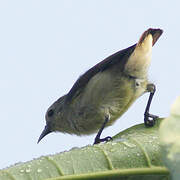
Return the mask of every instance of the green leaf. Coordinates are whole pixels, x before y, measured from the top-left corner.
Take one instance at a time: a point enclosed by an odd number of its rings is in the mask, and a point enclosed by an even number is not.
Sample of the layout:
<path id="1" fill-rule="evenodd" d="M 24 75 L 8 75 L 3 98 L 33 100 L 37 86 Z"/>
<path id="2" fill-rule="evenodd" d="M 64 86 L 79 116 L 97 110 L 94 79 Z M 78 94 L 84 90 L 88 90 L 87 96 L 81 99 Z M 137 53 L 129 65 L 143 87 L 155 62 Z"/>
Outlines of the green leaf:
<path id="1" fill-rule="evenodd" d="M 169 172 L 164 166 L 161 157 L 161 152 L 159 142 L 158 130 L 161 120 L 159 119 L 154 127 L 148 128 L 145 127 L 144 124 L 137 125 L 126 130 L 113 137 L 113 141 L 106 143 L 92 146 L 88 146 L 81 148 L 73 148 L 72 150 L 54 155 L 46 156 L 24 163 L 17 164 L 11 167 L 4 169 L 0 171 L 0 180 L 24 180 L 28 179 L 37 180 L 52 178 L 51 180 L 74 179 L 105 179 L 140 180 L 162 180 L 169 180 Z"/>
<path id="2" fill-rule="evenodd" d="M 173 180 L 179 180 L 180 178 L 180 97 L 178 97 L 175 102 L 172 106 L 170 116 L 163 121 L 160 127 L 159 134 L 160 132 L 160 140 L 162 147 L 162 151 L 163 159 L 165 164 L 169 169 L 173 178 Z"/>

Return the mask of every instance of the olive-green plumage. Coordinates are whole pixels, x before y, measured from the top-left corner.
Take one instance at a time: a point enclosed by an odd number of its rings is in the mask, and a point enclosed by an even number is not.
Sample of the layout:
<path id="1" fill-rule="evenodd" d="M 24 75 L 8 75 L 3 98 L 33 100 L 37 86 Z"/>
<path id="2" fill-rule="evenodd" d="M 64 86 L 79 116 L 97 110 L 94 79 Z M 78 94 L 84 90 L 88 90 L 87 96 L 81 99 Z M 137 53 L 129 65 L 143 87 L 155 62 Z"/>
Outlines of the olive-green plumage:
<path id="1" fill-rule="evenodd" d="M 148 88 L 150 84 L 148 80 L 148 69 L 150 64 L 152 47 L 155 43 L 162 33 L 162 29 L 149 29 L 143 33 L 138 43 L 126 49 L 120 51 L 110 56 L 90 69 L 76 81 L 69 93 L 63 96 L 50 106 L 46 114 L 46 126 L 39 139 L 39 141 L 46 135 L 51 132 L 58 131 L 65 133 L 80 135 L 95 133 L 100 129 L 106 116 L 110 116 L 110 119 L 106 126 L 112 125 L 130 106 L 137 98 L 146 92 L 150 91 Z"/>

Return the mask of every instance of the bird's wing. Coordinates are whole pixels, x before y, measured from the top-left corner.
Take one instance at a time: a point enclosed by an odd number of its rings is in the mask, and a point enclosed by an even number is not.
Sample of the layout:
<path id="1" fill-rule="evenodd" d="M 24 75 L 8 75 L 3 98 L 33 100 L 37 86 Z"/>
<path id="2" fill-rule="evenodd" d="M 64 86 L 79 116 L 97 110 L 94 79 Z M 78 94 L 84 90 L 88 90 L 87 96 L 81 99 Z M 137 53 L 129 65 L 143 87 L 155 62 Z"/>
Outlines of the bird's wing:
<path id="1" fill-rule="evenodd" d="M 122 69 L 119 70 L 122 71 L 129 57 L 132 53 L 134 50 L 136 46 L 136 44 L 134 44 L 134 45 L 127 48 L 119 51 L 108 57 L 90 69 L 81 76 L 79 78 L 75 83 L 69 92 L 66 97 L 66 102 L 68 102 L 70 101 L 80 93 L 88 83 L 91 78 L 98 73 L 104 71 L 109 68 L 121 62 L 122 64 Z M 138 44 L 142 42 L 143 42 L 144 39 L 149 33 L 152 34 L 153 40 L 153 46 L 162 33 L 162 30 L 158 29 L 151 29 L 151 28 L 149 29 L 143 33 L 138 43 Z"/>
<path id="2" fill-rule="evenodd" d="M 84 88 L 88 83 L 91 78 L 98 73 L 104 71 L 108 68 L 109 68 L 114 65 L 120 62 L 124 61 L 124 65 L 126 62 L 126 61 L 135 48 L 136 44 L 126 49 L 121 50 L 110 56 L 105 59 L 91 68 L 78 78 L 78 79 L 73 86 L 69 92 L 66 97 L 66 101 L 70 101 L 74 98 L 73 97 L 78 95 Z"/>

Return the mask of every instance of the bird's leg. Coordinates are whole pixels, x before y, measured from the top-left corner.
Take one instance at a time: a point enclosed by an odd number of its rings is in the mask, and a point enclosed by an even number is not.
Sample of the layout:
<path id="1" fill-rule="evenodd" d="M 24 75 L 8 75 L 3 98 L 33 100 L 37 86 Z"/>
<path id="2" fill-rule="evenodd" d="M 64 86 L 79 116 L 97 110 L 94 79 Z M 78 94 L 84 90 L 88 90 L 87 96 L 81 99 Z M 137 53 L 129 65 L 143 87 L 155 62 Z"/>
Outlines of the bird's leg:
<path id="1" fill-rule="evenodd" d="M 149 98 L 147 104 L 144 115 L 144 122 L 145 126 L 149 127 L 154 126 L 155 122 L 155 121 L 158 117 L 158 116 L 150 114 L 149 111 L 152 99 L 156 90 L 156 88 L 154 84 L 148 84 L 147 87 L 147 91 L 150 92 Z"/>
<path id="2" fill-rule="evenodd" d="M 98 132 L 95 138 L 94 143 L 95 144 L 97 144 L 101 142 L 106 142 L 113 139 L 111 138 L 113 137 L 108 136 L 104 138 L 101 139 L 100 137 L 103 130 L 110 119 L 110 116 L 105 116 L 105 120 Z"/>

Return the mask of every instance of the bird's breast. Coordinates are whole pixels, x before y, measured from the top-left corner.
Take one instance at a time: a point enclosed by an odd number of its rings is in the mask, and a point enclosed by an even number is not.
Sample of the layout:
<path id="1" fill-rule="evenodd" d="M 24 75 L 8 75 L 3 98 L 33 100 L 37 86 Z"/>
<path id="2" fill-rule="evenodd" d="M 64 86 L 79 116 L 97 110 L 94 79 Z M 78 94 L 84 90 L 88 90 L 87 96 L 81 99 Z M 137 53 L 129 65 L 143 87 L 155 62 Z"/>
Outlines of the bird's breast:
<path id="1" fill-rule="evenodd" d="M 78 100 L 78 105 L 80 112 L 79 111 L 80 118 L 84 118 L 84 121 L 90 126 L 97 125 L 93 128 L 99 129 L 103 122 L 106 115 L 110 115 L 110 121 L 108 125 L 110 125 L 125 112 L 134 101 L 141 95 L 145 92 L 146 86 L 146 81 L 144 80 L 132 79 L 127 76 L 125 76 L 122 72 L 118 72 L 119 74 L 110 71 L 105 71 L 99 73 L 92 78 L 88 83 Z"/>

